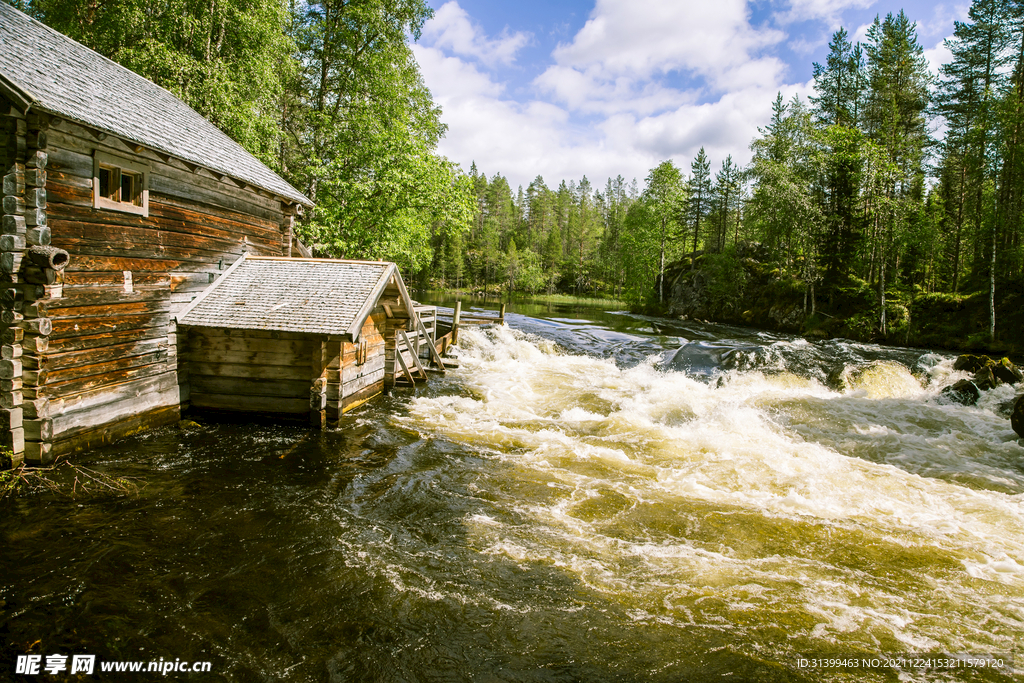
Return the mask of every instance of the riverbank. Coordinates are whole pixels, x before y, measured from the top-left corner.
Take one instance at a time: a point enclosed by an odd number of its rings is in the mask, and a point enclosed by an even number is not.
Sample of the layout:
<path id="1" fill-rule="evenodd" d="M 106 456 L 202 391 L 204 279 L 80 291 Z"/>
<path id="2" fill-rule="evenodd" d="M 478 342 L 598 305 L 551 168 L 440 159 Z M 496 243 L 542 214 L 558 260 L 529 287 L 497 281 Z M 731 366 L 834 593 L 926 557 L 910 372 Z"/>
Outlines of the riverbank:
<path id="1" fill-rule="evenodd" d="M 679 319 L 698 319 L 803 335 L 813 339 L 843 338 L 866 342 L 1008 356 L 1019 362 L 1024 355 L 1024 292 L 1020 285 L 997 287 L 996 341 L 989 340 L 989 295 L 987 290 L 958 294 L 927 292 L 917 288 L 893 288 L 886 291 L 886 332 L 881 331 L 881 310 L 877 287 L 851 276 L 828 287 L 818 284 L 816 289 L 778 264 L 762 261 L 757 245 L 744 245 L 721 254 L 698 254 L 695 265 L 687 258 L 671 264 L 665 271 L 669 294 L 664 305 L 648 312 Z"/>
<path id="2" fill-rule="evenodd" d="M 611 297 L 579 296 L 562 293 L 537 293 L 533 294 L 516 292 L 509 296 L 508 292 L 502 287 L 493 287 L 489 288 L 475 288 L 470 290 L 456 289 L 442 289 L 417 291 L 416 296 L 422 296 L 452 300 L 480 301 L 490 303 L 526 301 L 533 303 L 596 306 L 603 308 L 616 308 L 627 309 L 631 306 L 625 301 Z"/>

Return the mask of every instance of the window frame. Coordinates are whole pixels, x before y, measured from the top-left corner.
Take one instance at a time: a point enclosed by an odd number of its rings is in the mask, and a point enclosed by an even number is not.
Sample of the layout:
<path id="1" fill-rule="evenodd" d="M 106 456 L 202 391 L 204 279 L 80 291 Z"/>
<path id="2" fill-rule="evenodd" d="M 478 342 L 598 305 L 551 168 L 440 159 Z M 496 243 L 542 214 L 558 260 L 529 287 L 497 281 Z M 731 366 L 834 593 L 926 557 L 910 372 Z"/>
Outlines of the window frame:
<path id="1" fill-rule="evenodd" d="M 146 162 L 110 154 L 96 149 L 93 156 L 93 204 L 94 208 L 134 214 L 145 217 L 149 216 L 149 179 L 150 165 Z M 120 192 L 121 184 L 120 174 L 124 172 L 141 177 L 140 187 L 138 193 L 139 205 L 133 201 L 113 200 L 100 194 L 100 173 L 101 167 L 112 171 L 116 178 L 117 192 Z"/>

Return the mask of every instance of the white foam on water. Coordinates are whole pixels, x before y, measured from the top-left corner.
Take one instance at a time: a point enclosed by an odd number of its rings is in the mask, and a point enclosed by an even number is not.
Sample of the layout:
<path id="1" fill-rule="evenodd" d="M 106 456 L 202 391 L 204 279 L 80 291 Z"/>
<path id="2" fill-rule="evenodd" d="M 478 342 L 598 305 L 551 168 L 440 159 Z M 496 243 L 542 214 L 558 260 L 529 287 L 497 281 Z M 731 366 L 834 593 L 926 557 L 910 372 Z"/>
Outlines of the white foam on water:
<path id="1" fill-rule="evenodd" d="M 493 508 L 466 518 L 467 532 L 481 553 L 553 566 L 655 618 L 769 632 L 783 624 L 792 637 L 812 643 L 856 642 L 865 647 L 916 650 L 939 647 L 975 650 L 1007 649 L 1024 634 L 1024 480 L 1014 461 L 1024 457 L 1024 447 L 1003 438 L 1007 421 L 986 407 L 999 397 L 987 397 L 977 409 L 941 403 L 938 391 L 957 376 L 941 357 L 921 359 L 925 370 L 917 377 L 899 363 L 875 362 L 846 372 L 844 392 L 788 372 L 730 371 L 711 384 L 647 363 L 624 370 L 608 360 L 559 353 L 553 345 L 502 326 L 485 332 L 465 330 L 458 380 L 470 395 L 411 398 L 406 426 L 472 446 L 502 465 L 491 484 L 503 492 Z M 509 479 L 518 497 L 509 503 Z"/>

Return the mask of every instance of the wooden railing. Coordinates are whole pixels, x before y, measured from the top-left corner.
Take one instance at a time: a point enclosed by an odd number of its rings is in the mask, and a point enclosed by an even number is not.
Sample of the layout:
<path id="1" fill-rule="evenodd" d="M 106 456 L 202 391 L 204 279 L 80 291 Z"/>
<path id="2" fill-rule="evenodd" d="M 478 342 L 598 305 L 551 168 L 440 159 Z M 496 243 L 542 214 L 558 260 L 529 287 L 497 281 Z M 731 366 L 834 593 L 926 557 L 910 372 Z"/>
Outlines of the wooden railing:
<path id="1" fill-rule="evenodd" d="M 452 315 L 450 325 L 444 325 L 442 319 L 436 306 L 414 306 L 412 330 L 400 330 L 397 338 L 395 361 L 399 367 L 395 367 L 395 377 L 403 376 L 410 385 L 415 386 L 415 375 L 425 381 L 427 367 L 431 366 L 443 374 L 446 370 L 444 357 L 450 344 L 457 343 L 459 328 L 464 325 L 504 324 L 506 307 L 503 303 L 497 316 L 474 314 L 462 314 L 461 309 L 461 301 L 457 301 Z M 454 362 L 448 359 L 449 366 Z"/>

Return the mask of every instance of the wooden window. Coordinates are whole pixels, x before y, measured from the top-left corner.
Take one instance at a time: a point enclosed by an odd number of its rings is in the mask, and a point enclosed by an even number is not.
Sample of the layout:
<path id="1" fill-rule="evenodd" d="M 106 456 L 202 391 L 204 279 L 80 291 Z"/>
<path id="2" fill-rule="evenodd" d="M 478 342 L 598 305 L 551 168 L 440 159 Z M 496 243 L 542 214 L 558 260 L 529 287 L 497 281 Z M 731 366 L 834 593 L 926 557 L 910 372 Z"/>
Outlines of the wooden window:
<path id="1" fill-rule="evenodd" d="M 368 353 L 368 342 L 365 340 L 361 340 L 356 347 L 356 365 L 363 365 L 366 361 Z"/>
<path id="2" fill-rule="evenodd" d="M 149 165 L 144 162 L 120 157 L 97 151 L 94 154 L 94 166 L 93 189 L 95 208 L 126 212 L 148 217 L 148 183 Z"/>

